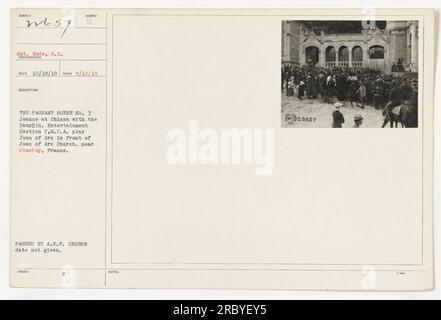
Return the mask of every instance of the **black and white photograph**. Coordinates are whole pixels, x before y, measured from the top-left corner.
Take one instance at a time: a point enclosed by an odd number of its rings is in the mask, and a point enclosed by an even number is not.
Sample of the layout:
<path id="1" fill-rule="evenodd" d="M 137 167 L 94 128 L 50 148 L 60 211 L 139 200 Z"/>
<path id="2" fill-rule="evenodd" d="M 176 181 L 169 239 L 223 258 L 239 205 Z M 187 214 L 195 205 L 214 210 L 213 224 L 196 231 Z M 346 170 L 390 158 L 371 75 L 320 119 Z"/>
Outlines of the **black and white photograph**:
<path id="1" fill-rule="evenodd" d="M 418 128 L 418 35 L 419 25 L 418 21 L 303 21 L 282 21 L 281 32 L 281 128 Z"/>
<path id="2" fill-rule="evenodd" d="M 439 145 L 441 113 L 434 110 L 441 100 L 440 71 L 440 2 L 421 0 L 415 8 L 399 3 L 344 0 L 332 3 L 316 0 L 301 2 L 236 1 L 154 4 L 155 0 L 138 3 L 76 0 L 74 5 L 62 0 L 49 7 L 37 0 L 31 6 L 8 0 L 0 2 L 4 16 L 0 21 L 4 50 L 0 51 L 3 74 L 0 115 L 1 167 L 0 192 L 0 300 L 143 299 L 155 301 L 144 313 L 161 314 L 154 319 L 283 319 L 286 314 L 297 314 L 297 307 L 278 303 L 310 299 L 367 300 L 441 298 L 439 286 L 441 229 L 439 202 Z"/>

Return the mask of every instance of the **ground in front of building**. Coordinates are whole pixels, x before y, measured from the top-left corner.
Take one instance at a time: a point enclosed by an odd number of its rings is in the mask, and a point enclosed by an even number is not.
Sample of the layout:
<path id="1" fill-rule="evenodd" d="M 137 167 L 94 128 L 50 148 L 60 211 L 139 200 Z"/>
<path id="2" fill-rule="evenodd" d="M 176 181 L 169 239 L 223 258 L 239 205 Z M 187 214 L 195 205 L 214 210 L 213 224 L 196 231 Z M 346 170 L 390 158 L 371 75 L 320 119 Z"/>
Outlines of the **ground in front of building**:
<path id="1" fill-rule="evenodd" d="M 335 109 L 333 103 L 326 103 L 319 99 L 308 99 L 300 100 L 297 96 L 288 97 L 282 93 L 281 102 L 281 122 L 282 128 L 332 128 L 332 113 Z M 367 106 L 363 109 L 355 104 L 352 108 L 350 102 L 340 102 L 344 105 L 340 110 L 346 120 L 342 128 L 351 128 L 354 124 L 354 115 L 360 115 L 364 118 L 361 128 L 381 128 L 384 118 L 381 110 L 377 110 L 371 106 Z M 398 128 L 402 127 L 399 123 Z M 387 123 L 387 127 L 391 126 Z"/>

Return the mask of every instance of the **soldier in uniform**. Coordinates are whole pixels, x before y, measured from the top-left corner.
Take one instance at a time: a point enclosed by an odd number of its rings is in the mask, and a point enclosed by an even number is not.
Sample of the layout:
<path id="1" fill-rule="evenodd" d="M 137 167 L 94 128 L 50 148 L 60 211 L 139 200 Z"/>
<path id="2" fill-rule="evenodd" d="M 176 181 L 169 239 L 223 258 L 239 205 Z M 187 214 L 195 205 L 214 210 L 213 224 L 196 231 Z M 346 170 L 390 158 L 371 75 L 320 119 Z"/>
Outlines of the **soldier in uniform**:
<path id="1" fill-rule="evenodd" d="M 360 81 L 360 85 L 357 91 L 356 92 L 357 97 L 358 95 L 358 99 L 356 103 L 357 107 L 359 106 L 358 102 L 362 103 L 361 104 L 361 108 L 364 109 L 364 103 L 367 92 L 366 86 L 364 85 L 363 81 Z"/>
<path id="2" fill-rule="evenodd" d="M 365 119 L 360 115 L 355 115 L 354 118 L 354 123 L 353 128 L 360 128 L 361 124 L 362 124 L 362 120 Z"/>
<path id="3" fill-rule="evenodd" d="M 337 102 L 337 103 L 333 104 L 335 109 L 332 114 L 333 119 L 332 128 L 342 128 L 342 125 L 345 121 L 343 115 L 340 111 L 340 109 L 342 106 L 342 104 Z"/>
<path id="4" fill-rule="evenodd" d="M 356 103 L 358 100 L 357 95 L 358 85 L 358 81 L 356 80 L 354 80 L 350 83 L 349 88 L 349 98 L 351 105 L 352 108 L 354 100 Z"/>

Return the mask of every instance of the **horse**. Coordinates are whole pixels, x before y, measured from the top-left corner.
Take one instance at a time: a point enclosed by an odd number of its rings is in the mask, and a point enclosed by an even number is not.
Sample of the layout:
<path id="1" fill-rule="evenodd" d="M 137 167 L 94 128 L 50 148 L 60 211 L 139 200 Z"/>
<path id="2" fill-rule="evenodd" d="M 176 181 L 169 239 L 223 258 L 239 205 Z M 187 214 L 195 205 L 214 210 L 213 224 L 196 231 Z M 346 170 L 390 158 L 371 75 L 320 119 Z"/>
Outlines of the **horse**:
<path id="1" fill-rule="evenodd" d="M 396 107 L 388 115 L 384 109 L 382 114 L 386 117 L 383 122 L 382 129 L 386 126 L 388 122 L 391 122 L 391 127 L 393 127 L 394 122 L 397 129 L 399 123 L 401 123 L 401 127 L 409 128 L 413 128 L 418 127 L 418 110 L 416 106 L 412 104 L 408 101 L 405 101 L 404 103 Z M 398 107 L 400 112 L 394 112 Z"/>

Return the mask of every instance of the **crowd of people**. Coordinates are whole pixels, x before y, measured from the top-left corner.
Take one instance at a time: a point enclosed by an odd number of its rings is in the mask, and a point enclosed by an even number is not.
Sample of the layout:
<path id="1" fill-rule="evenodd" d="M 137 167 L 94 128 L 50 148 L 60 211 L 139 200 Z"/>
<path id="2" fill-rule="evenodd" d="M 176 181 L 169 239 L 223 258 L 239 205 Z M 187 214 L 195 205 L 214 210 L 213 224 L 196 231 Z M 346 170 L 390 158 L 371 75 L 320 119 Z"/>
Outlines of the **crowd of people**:
<path id="1" fill-rule="evenodd" d="M 417 88 L 406 75 L 395 76 L 391 74 L 385 74 L 378 70 L 363 68 L 359 68 L 355 69 L 347 67 L 324 68 L 313 66 L 296 66 L 288 64 L 284 64 L 281 71 L 282 77 L 282 90 L 288 97 L 296 95 L 300 99 L 315 99 L 320 98 L 325 102 L 331 103 L 349 101 L 353 107 L 354 103 L 362 108 L 366 105 L 374 106 L 377 109 L 385 109 L 386 111 L 403 101 L 408 101 L 417 107 L 418 97 Z"/>

